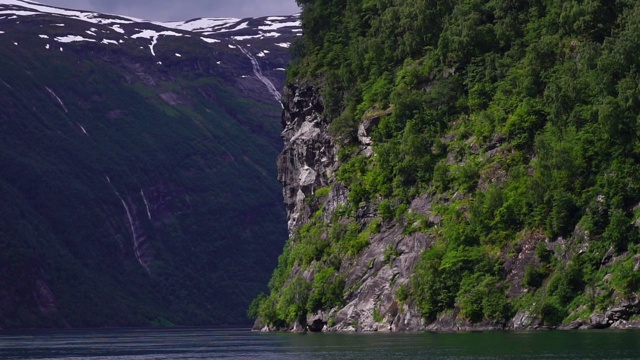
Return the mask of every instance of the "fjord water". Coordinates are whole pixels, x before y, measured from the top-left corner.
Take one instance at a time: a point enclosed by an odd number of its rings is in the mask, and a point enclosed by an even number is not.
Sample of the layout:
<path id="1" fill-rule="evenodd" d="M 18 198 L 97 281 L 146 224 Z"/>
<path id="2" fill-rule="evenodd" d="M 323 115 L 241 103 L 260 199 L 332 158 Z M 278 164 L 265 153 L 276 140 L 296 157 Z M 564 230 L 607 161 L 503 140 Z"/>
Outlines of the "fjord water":
<path id="1" fill-rule="evenodd" d="M 218 359 L 222 358 L 245 359 L 263 358 L 268 359 L 451 359 L 632 359 L 640 357 L 640 331 L 585 331 L 499 332 L 444 334 L 425 333 L 363 334 L 277 334 L 253 333 L 245 329 L 139 329 L 135 330 L 100 330 L 0 333 L 0 359 L 82 359 L 107 360 L 194 359 Z"/>

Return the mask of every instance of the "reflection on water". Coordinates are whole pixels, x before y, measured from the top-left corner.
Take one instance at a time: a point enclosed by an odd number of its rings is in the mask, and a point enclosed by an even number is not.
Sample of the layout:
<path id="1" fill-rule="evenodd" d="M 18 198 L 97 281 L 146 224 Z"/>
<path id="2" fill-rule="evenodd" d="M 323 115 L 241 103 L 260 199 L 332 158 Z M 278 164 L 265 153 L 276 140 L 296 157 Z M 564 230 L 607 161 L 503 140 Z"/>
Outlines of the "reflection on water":
<path id="1" fill-rule="evenodd" d="M 396 334 L 272 334 L 252 333 L 245 329 L 137 329 L 125 330 L 45 331 L 13 333 L 0 332 L 0 359 L 82 359 L 103 360 L 220 359 L 391 359 L 413 359 L 417 358 L 440 359 L 631 359 L 640 358 L 640 332 L 634 331 L 510 332 L 443 334 L 426 333 Z"/>

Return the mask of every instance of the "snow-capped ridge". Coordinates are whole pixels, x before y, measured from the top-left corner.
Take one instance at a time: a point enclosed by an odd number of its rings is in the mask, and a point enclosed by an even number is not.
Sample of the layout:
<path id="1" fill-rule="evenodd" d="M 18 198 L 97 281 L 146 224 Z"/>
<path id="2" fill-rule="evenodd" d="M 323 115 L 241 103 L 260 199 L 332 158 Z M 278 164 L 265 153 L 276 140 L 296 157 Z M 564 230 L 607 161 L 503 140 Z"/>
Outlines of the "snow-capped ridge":
<path id="1" fill-rule="evenodd" d="M 78 52 L 89 46 L 92 52 L 108 47 L 110 51 L 125 51 L 134 50 L 136 54 L 143 54 L 138 50 L 143 48 L 153 65 L 172 66 L 176 63 L 175 59 L 181 58 L 186 65 L 202 56 L 190 52 L 195 43 L 190 38 L 209 48 L 216 57 L 215 64 L 221 65 L 218 71 L 226 71 L 230 68 L 240 67 L 245 74 L 253 68 L 253 75 L 265 85 L 270 98 L 278 101 L 280 95 L 271 80 L 280 77 L 289 58 L 287 49 L 302 30 L 299 14 L 287 16 L 269 16 L 253 18 L 206 17 L 180 21 L 161 22 L 144 20 L 126 16 L 104 14 L 96 12 L 61 8 L 42 4 L 29 0 L 0 0 L 0 38 L 12 46 L 26 47 L 32 46 L 43 51 Z M 34 40 L 25 40 L 32 36 Z"/>
<path id="2" fill-rule="evenodd" d="M 126 23 L 143 22 L 143 20 L 126 16 L 102 14 L 95 12 L 76 10 L 71 10 L 42 4 L 35 2 L 24 0 L 0 0 L 0 4 L 5 10 L 0 11 L 0 14 L 12 14 L 20 16 L 24 16 L 44 14 L 69 18 L 73 18 L 97 24 Z M 6 9 L 7 7 L 11 7 L 11 9 Z M 19 8 L 14 10 L 14 7 Z"/>
<path id="3" fill-rule="evenodd" d="M 288 16 L 275 16 L 252 18 L 223 18 L 213 17 L 192 19 L 185 21 L 175 21 L 165 22 L 149 21 L 127 16 L 105 14 L 89 11 L 67 9 L 43 4 L 28 0 L 0 0 L 0 16 L 0 20 L 17 19 L 21 17 L 48 16 L 78 20 L 91 24 L 90 28 L 84 30 L 83 35 L 89 35 L 104 43 L 97 33 L 116 33 L 133 37 L 141 37 L 140 32 L 148 31 L 161 34 L 163 28 L 174 31 L 166 34 L 178 36 L 190 33 L 198 33 L 205 36 L 203 40 L 211 44 L 219 42 L 221 38 L 227 38 L 237 41 L 242 41 L 282 36 L 284 31 L 288 34 L 301 31 L 299 14 Z M 65 27 L 65 24 L 56 23 L 51 25 Z M 77 34 L 68 34 L 68 36 L 81 36 Z M 0 34 L 6 33 L 5 29 L 2 29 Z M 100 30 L 96 25 L 104 26 Z"/>
<path id="4" fill-rule="evenodd" d="M 185 21 L 163 22 L 154 22 L 154 24 L 165 27 L 195 32 L 200 32 L 211 31 L 216 28 L 223 27 L 235 24 L 241 21 L 241 19 L 233 18 L 198 18 Z"/>

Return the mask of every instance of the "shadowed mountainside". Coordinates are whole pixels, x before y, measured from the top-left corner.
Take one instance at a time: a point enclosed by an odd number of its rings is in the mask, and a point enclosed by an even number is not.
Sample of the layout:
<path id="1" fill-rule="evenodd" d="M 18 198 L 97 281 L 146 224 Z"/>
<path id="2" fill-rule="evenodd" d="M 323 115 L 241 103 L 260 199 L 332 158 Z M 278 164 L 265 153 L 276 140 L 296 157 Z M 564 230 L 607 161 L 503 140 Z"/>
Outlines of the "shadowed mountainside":
<path id="1" fill-rule="evenodd" d="M 288 47 L 300 30 L 297 16 L 250 19 L 197 19 L 185 22 L 157 23 L 124 17 L 48 7 L 28 1 L 0 1 L 0 187 L 0 328 L 177 325 L 247 324 L 246 308 L 251 298 L 264 288 L 287 233 L 274 160 L 281 147 L 279 123 L 281 108 L 276 91 L 284 85 L 284 69 L 289 61 Z"/>

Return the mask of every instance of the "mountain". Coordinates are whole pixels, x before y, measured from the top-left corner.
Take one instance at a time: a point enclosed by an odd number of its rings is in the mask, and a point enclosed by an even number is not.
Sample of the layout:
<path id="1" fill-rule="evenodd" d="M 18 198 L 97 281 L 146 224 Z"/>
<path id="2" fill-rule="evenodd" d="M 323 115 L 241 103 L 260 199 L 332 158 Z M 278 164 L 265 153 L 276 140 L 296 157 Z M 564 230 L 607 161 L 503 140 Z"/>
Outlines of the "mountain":
<path id="1" fill-rule="evenodd" d="M 279 91 L 284 85 L 284 69 L 290 61 L 288 48 L 301 31 L 297 15 L 241 19 L 205 18 L 166 23 L 46 6 L 31 1 L 0 0 L 0 275 L 0 328 L 247 324 L 246 309 L 251 299 L 264 288 L 288 232 L 274 160 L 281 149 Z"/>
<path id="2" fill-rule="evenodd" d="M 431 1 L 300 1 L 304 40 L 298 44 L 283 97 L 285 147 L 278 160 L 279 179 L 284 186 L 290 236 L 270 282 L 270 292 L 257 297 L 251 307 L 256 329 L 306 331 L 455 331 L 459 330 L 640 327 L 640 122 L 640 55 L 638 50 L 640 3 L 632 1 Z"/>

